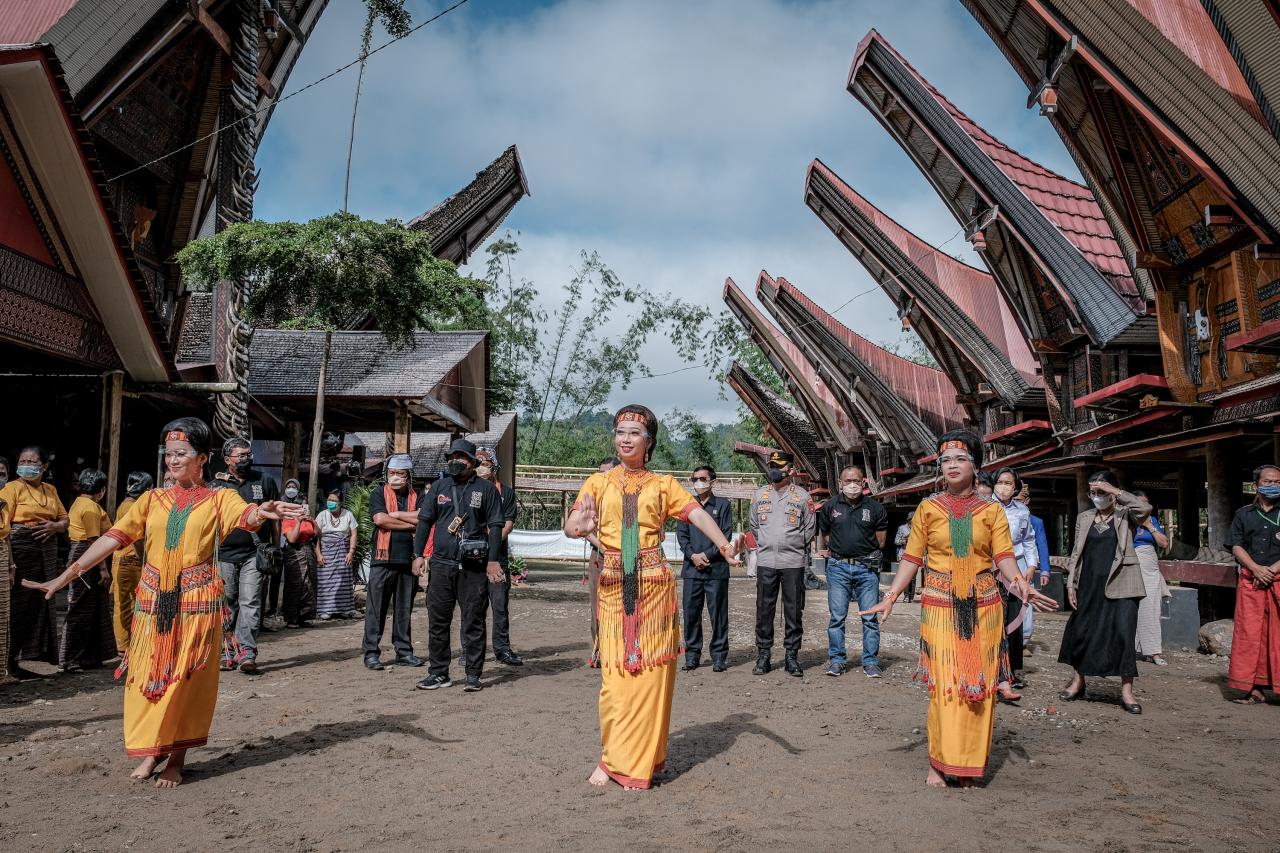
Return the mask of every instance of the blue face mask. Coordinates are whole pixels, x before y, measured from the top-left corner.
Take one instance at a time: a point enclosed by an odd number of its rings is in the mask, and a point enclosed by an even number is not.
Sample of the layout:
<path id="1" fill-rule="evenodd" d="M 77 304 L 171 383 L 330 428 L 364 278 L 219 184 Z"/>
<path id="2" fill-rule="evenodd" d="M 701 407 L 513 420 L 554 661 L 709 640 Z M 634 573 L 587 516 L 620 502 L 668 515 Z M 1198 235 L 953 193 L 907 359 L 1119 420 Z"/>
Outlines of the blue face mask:
<path id="1" fill-rule="evenodd" d="M 326 504 L 327 509 L 332 512 L 336 512 L 339 506 L 338 502 L 334 501 L 327 501 Z"/>
<path id="2" fill-rule="evenodd" d="M 1257 488 L 1257 493 L 1261 496 L 1270 501 L 1274 501 L 1280 499 L 1280 485 L 1275 485 L 1270 484 L 1266 485 L 1262 485 Z"/>
<path id="3" fill-rule="evenodd" d="M 16 472 L 20 478 L 29 479 L 38 477 L 42 472 L 41 466 L 28 464 L 26 465 L 17 465 Z"/>

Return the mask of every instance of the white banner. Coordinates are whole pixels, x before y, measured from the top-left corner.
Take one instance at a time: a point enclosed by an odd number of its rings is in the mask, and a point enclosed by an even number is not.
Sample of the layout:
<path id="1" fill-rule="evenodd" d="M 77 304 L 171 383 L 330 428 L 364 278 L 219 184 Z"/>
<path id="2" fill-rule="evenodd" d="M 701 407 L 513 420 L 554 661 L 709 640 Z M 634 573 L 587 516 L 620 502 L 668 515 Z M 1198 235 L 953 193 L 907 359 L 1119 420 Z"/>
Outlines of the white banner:
<path id="1" fill-rule="evenodd" d="M 528 559 L 569 559 L 586 560 L 590 551 L 590 547 L 585 540 L 568 538 L 562 531 L 537 531 L 514 529 L 509 536 L 508 542 L 511 553 Z M 683 561 L 683 555 L 677 543 L 675 533 L 668 533 L 663 542 L 663 550 L 668 561 Z"/>

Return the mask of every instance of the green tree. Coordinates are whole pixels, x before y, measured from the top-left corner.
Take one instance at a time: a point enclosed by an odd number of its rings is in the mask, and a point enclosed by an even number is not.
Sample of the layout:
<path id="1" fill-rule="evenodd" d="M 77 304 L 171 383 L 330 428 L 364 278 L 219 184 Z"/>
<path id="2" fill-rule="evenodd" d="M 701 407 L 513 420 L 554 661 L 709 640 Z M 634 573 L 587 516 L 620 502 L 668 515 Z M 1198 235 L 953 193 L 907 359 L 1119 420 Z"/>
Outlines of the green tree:
<path id="1" fill-rule="evenodd" d="M 326 333 L 318 374 L 316 415 L 312 434 L 311 471 L 318 470 L 319 443 L 323 428 L 324 392 L 333 330 L 348 325 L 354 317 L 370 316 L 386 340 L 399 345 L 411 343 L 415 330 L 465 326 L 483 329 L 488 315 L 484 300 L 486 283 L 460 276 L 453 264 L 433 256 L 428 236 L 406 229 L 397 221 L 373 222 L 348 213 L 337 213 L 304 223 L 255 221 L 233 224 L 213 236 L 190 243 L 175 256 L 185 278 L 194 289 L 207 288 L 220 279 L 245 280 L 249 286 L 242 313 L 254 324 L 297 329 L 323 329 Z M 317 477 L 309 477 L 308 504 L 314 504 Z"/>
<path id="2" fill-rule="evenodd" d="M 878 345 L 884 349 L 917 364 L 937 369 L 940 367 L 938 363 L 915 330 L 908 329 L 903 331 L 899 341 L 893 342 L 883 342 Z"/>

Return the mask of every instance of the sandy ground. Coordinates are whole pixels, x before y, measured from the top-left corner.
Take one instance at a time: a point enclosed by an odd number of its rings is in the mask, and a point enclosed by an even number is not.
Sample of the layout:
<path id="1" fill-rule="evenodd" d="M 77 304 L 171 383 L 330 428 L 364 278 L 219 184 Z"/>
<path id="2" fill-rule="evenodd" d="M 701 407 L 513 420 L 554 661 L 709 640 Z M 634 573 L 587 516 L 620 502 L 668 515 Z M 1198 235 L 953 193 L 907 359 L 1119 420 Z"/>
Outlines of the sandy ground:
<path id="1" fill-rule="evenodd" d="M 567 575 L 544 575 L 512 596 L 513 639 L 528 663 L 518 670 L 489 663 L 484 692 L 414 690 L 425 669 L 367 672 L 360 664 L 358 622 L 264 635 L 260 677 L 224 673 L 209 746 L 191 753 L 186 784 L 172 792 L 130 782 L 121 740 L 121 694 L 106 671 L 52 677 L 0 689 L 0 837 L 6 850 L 374 851 L 379 850 L 702 850 L 803 849 L 1088 851 L 1280 850 L 1280 706 L 1240 707 L 1222 700 L 1226 661 L 1172 649 L 1166 670 L 1140 663 L 1141 718 L 1126 715 L 1117 704 L 1119 682 L 1095 682 L 1088 702 L 1058 703 L 1055 697 L 1068 675 L 1055 658 L 1065 615 L 1040 618 L 1022 708 L 1000 706 L 986 787 L 969 791 L 924 789 L 926 694 L 912 685 L 918 607 L 899 607 L 882 642 L 883 680 L 825 676 L 825 592 L 808 593 L 803 680 L 777 670 L 765 677 L 751 676 L 754 586 L 736 578 L 731 585 L 731 669 L 718 675 L 707 667 L 678 676 L 666 783 L 648 793 L 592 788 L 584 781 L 599 756 L 596 698 L 599 674 L 587 668 L 586 590 Z M 425 656 L 425 613 L 414 612 L 414 643 Z"/>

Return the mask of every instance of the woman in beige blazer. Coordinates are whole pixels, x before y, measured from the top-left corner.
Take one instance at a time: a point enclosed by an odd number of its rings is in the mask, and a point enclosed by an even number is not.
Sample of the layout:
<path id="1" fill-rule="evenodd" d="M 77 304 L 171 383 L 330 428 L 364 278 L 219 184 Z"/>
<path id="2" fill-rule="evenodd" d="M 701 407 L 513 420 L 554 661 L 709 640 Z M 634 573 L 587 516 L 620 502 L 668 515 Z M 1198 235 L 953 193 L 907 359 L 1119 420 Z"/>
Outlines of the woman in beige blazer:
<path id="1" fill-rule="evenodd" d="M 1129 714 L 1143 713 L 1133 694 L 1133 685 L 1137 672 L 1135 643 L 1140 599 L 1146 594 L 1141 565 L 1134 547 L 1134 535 L 1152 511 L 1148 501 L 1120 489 L 1114 474 L 1104 469 L 1089 478 L 1089 495 L 1094 507 L 1078 515 L 1073 551 L 1067 563 L 1067 590 L 1069 603 L 1075 608 L 1065 628 L 1059 661 L 1074 667 L 1074 677 L 1059 696 L 1064 701 L 1084 698 L 1086 676 L 1122 678 L 1121 704 Z"/>

